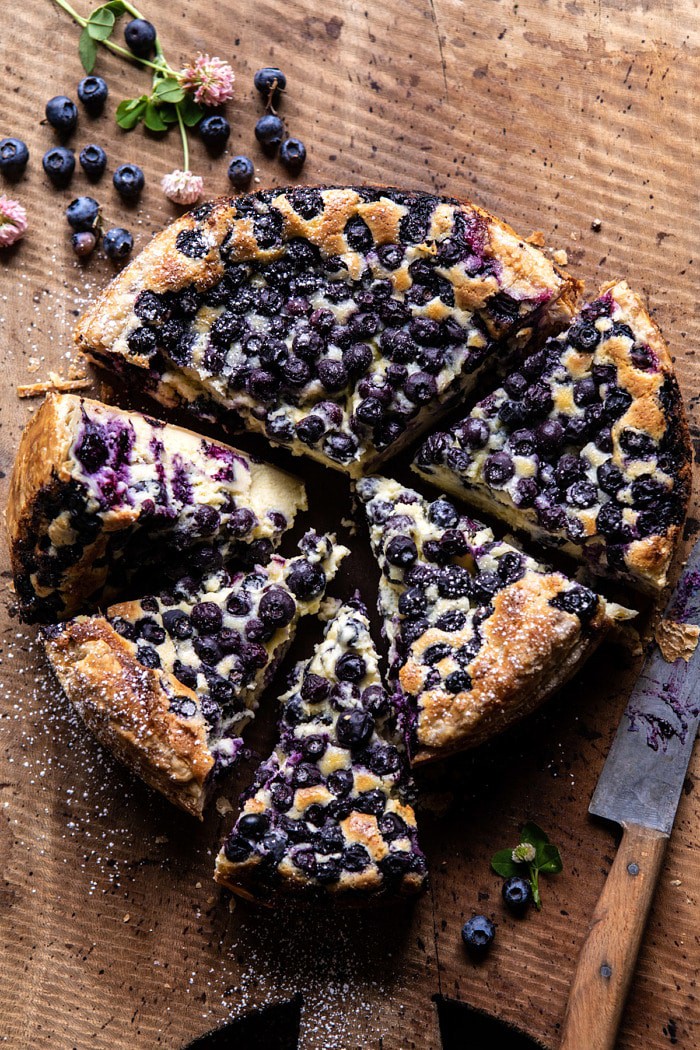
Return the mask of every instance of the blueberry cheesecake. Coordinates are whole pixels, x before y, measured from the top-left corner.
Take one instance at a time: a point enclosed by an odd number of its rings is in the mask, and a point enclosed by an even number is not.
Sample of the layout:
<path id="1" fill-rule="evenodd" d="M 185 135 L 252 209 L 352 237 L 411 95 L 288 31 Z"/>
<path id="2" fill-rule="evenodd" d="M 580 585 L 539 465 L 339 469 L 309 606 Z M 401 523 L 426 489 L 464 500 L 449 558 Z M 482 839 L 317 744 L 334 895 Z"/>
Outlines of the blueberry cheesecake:
<path id="1" fill-rule="evenodd" d="M 68 699 L 98 739 L 147 782 L 190 813 L 200 816 L 217 774 L 233 765 L 242 750 L 241 732 L 254 715 L 259 698 L 293 638 L 300 617 L 318 612 L 327 585 L 348 549 L 335 544 L 334 537 L 309 533 L 300 541 L 300 556 L 288 560 L 274 554 L 267 565 L 233 574 L 222 568 L 198 581 L 188 577 L 177 582 L 169 592 L 115 605 L 98 617 L 80 617 L 42 629 L 46 654 Z"/>
<path id="2" fill-rule="evenodd" d="M 369 477 L 358 481 L 357 491 L 365 506 L 373 551 L 380 567 L 379 605 L 390 646 L 390 678 L 396 684 L 398 705 L 413 762 L 421 762 L 482 743 L 536 708 L 578 669 L 614 621 L 633 614 L 533 560 L 505 542 L 498 541 L 488 527 L 460 514 L 445 497 L 430 503 L 417 493 L 387 478 Z"/>
<path id="3" fill-rule="evenodd" d="M 638 297 L 623 281 L 604 287 L 595 300 L 584 306 L 569 328 L 522 361 L 499 388 L 477 404 L 472 413 L 445 433 L 435 433 L 421 446 L 413 466 L 443 491 L 459 496 L 575 556 L 597 574 L 619 578 L 640 589 L 655 592 L 665 586 L 668 568 L 685 517 L 690 491 L 692 453 L 683 404 L 666 343 Z"/>
<path id="4" fill-rule="evenodd" d="M 272 755 L 259 768 L 234 827 L 217 858 L 215 880 L 243 897 L 273 905 L 291 897 L 355 904 L 415 894 L 426 884 L 426 863 L 417 841 L 415 816 L 409 800 L 411 786 L 405 754 L 398 744 L 391 703 L 379 675 L 377 654 L 370 635 L 365 606 L 355 598 L 340 608 L 310 660 L 297 666 L 290 690 L 281 697 L 282 709 L 278 743 Z"/>
<path id="5" fill-rule="evenodd" d="M 293 188 L 266 191 L 208 202 L 171 224 L 119 275 L 78 322 L 76 344 L 96 362 L 113 369 L 167 406 L 185 407 L 198 416 L 223 422 L 229 430 L 252 428 L 274 442 L 356 476 L 389 455 L 460 399 L 506 339 L 560 326 L 570 318 L 578 291 L 577 282 L 557 271 L 542 252 L 522 240 L 505 224 L 472 204 L 425 193 L 373 188 Z"/>
<path id="6" fill-rule="evenodd" d="M 11 479 L 7 521 L 16 594 L 24 620 L 44 622 L 70 617 L 85 607 L 108 599 L 143 567 L 171 560 L 183 576 L 186 566 L 201 575 L 218 558 L 245 549 L 251 564 L 267 560 L 298 510 L 307 507 L 304 486 L 299 480 L 228 446 L 146 416 L 72 395 L 50 395 L 24 430 Z"/>

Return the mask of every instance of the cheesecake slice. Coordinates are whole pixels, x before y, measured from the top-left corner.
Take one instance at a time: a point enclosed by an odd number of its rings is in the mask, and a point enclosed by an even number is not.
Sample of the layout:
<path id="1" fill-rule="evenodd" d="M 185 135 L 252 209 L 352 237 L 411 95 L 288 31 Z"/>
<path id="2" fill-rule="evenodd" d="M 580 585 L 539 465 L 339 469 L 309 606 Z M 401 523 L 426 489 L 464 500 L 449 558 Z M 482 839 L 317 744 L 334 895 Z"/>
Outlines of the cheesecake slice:
<path id="1" fill-rule="evenodd" d="M 294 188 L 270 190 L 207 202 L 168 226 L 111 284 L 79 321 L 75 337 L 81 351 L 166 405 L 186 408 L 197 416 L 218 420 L 230 430 L 253 429 L 276 443 L 357 477 L 422 431 L 472 387 L 479 372 L 503 352 L 502 341 L 561 326 L 570 318 L 578 290 L 577 282 L 557 271 L 548 258 L 498 219 L 470 203 L 423 193 L 381 188 Z"/>
<path id="2" fill-rule="evenodd" d="M 223 557 L 245 552 L 250 565 L 266 561 L 299 510 L 306 508 L 305 489 L 299 480 L 240 451 L 187 430 L 145 416 L 72 395 L 49 395 L 23 432 L 10 483 L 7 522 L 15 587 L 22 617 L 31 623 L 64 619 L 116 596 L 115 592 L 150 565 L 175 566 L 181 576 L 190 569 L 200 575 L 221 563 Z"/>
<path id="3" fill-rule="evenodd" d="M 390 679 L 395 682 L 412 760 L 418 763 L 482 743 L 535 709 L 579 668 L 615 620 L 633 615 L 496 538 L 490 529 L 463 515 L 444 497 L 431 502 L 390 478 L 370 477 L 359 481 L 356 489 L 365 506 L 373 551 L 380 567 L 379 605 L 390 646 Z"/>
<path id="4" fill-rule="evenodd" d="M 168 592 L 109 607 L 105 614 L 46 626 L 42 632 L 46 655 L 66 695 L 96 737 L 149 784 L 189 812 L 200 817 L 217 774 L 233 764 L 244 746 L 240 734 L 254 715 L 260 697 L 292 640 L 300 617 L 318 612 L 328 582 L 348 551 L 331 537 L 309 533 L 300 541 L 300 556 L 288 560 L 274 554 L 267 565 L 232 575 L 223 568 L 197 582 L 191 576 L 180 581 Z"/>
<path id="5" fill-rule="evenodd" d="M 414 469 L 438 487 L 508 521 L 540 541 L 562 548 L 597 574 L 616 578 L 645 591 L 657 592 L 666 585 L 667 572 L 685 517 L 690 491 L 692 450 L 682 399 L 666 343 L 639 298 L 623 281 L 603 288 L 596 299 L 585 306 L 570 327 L 522 362 L 500 387 L 475 406 L 471 413 L 448 431 L 431 435 L 416 455 Z"/>
<path id="6" fill-rule="evenodd" d="M 281 698 L 282 710 L 278 743 L 272 755 L 259 767 L 240 814 L 217 859 L 215 880 L 243 897 L 275 906 L 292 897 L 359 905 L 386 897 L 405 897 L 419 892 L 426 883 L 426 861 L 418 845 L 415 817 L 409 799 L 412 787 L 404 751 L 398 740 L 390 697 L 383 687 L 365 608 L 358 598 L 340 608 L 310 660 L 298 664 L 291 689 Z"/>

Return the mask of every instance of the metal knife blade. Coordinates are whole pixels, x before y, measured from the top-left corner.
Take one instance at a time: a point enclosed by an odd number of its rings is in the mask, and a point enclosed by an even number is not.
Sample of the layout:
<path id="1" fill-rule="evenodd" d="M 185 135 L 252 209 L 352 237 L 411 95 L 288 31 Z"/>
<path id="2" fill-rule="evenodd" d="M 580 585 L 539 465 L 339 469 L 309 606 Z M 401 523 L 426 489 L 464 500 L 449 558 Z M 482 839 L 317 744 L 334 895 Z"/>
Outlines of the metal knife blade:
<path id="1" fill-rule="evenodd" d="M 624 825 L 635 824 L 670 835 L 700 719 L 700 645 L 688 662 L 681 658 L 669 664 L 655 642 L 628 702 L 589 806 L 589 813 Z M 693 549 L 664 615 L 665 619 L 687 624 L 700 625 L 700 540 Z"/>

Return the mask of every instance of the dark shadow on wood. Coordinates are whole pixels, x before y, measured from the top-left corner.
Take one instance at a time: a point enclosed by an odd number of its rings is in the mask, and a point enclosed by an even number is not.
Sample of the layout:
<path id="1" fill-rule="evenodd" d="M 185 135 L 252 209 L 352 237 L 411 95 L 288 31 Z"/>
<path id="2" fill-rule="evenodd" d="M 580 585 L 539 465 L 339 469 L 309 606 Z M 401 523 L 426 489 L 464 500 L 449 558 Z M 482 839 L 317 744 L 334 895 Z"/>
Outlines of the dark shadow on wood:
<path id="1" fill-rule="evenodd" d="M 297 995 L 292 999 L 255 1010 L 195 1039 L 182 1050 L 242 1050 L 255 1047 L 255 1050 L 296 1050 L 299 1038 L 302 997 Z"/>
<path id="2" fill-rule="evenodd" d="M 534 1040 L 514 1027 L 466 1004 L 439 995 L 434 997 L 437 1008 L 442 1050 L 546 1050 L 544 1045 Z"/>

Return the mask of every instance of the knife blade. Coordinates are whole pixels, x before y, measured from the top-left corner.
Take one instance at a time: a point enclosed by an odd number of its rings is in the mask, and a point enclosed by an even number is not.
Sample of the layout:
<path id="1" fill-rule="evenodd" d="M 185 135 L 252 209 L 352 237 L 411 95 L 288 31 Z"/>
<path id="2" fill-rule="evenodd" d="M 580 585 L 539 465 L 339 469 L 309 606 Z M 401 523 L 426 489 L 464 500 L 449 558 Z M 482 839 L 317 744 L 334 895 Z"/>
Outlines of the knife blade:
<path id="1" fill-rule="evenodd" d="M 670 663 L 654 641 L 627 704 L 589 806 L 590 814 L 618 823 L 623 829 L 621 842 L 597 904 L 577 964 L 569 996 L 560 1050 L 612 1050 L 677 808 L 700 721 L 700 654 L 696 648 L 687 660 L 680 656 Z M 700 626 L 700 540 L 695 546 L 664 614 L 664 620 L 683 625 Z"/>

